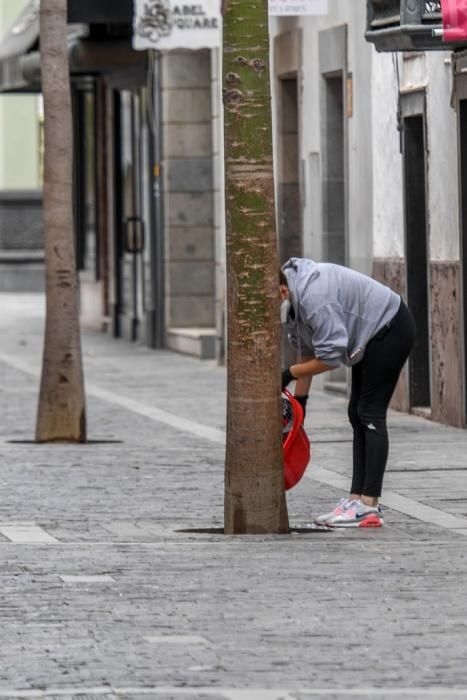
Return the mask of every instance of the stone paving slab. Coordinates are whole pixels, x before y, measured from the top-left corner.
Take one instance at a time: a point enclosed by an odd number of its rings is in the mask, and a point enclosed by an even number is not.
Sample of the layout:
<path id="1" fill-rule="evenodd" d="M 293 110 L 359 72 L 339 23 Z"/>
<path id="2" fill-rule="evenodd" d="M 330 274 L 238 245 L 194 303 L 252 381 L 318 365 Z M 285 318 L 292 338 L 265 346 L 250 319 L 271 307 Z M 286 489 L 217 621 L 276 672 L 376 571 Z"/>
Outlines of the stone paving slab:
<path id="1" fill-rule="evenodd" d="M 125 699 L 130 700 L 142 700 L 150 697 L 165 698 L 165 700 L 176 700 L 181 698 L 185 700 L 249 700 L 253 697 L 257 700 L 303 700 L 316 697 L 336 699 L 344 697 L 377 698 L 384 700 L 388 700 L 395 697 L 408 699 L 436 698 L 446 700 L 452 700 L 463 697 L 464 690 L 452 691 L 445 688 L 404 689 L 390 693 L 378 688 L 360 688 L 351 691 L 319 688 L 288 692 L 280 689 L 250 689 L 248 696 L 245 691 L 237 689 L 222 688 L 218 690 L 210 688 L 200 688 L 196 693 L 185 688 L 153 687 L 148 687 L 144 689 L 126 688 L 111 688 L 104 686 L 100 688 L 83 688 L 79 693 L 75 693 L 70 688 L 53 689 L 54 696 L 48 692 L 36 691 L 23 691 L 14 696 L 16 698 L 41 698 L 45 697 L 57 700 L 61 698 L 71 698 L 77 700 L 96 700 L 100 699 L 109 700 Z M 0 692 L 0 697 L 13 697 L 13 696 Z"/>
<path id="2" fill-rule="evenodd" d="M 467 557 L 465 534 L 386 507 L 386 526 L 382 530 L 295 534 L 285 537 L 237 537 L 181 531 L 223 527 L 223 444 L 182 429 L 191 420 L 217 431 L 224 428 L 225 371 L 215 365 L 169 353 L 156 353 L 95 334 L 84 337 L 87 382 L 144 407 L 150 407 L 180 418 L 181 429 L 95 396 L 88 399 L 90 438 L 114 441 L 82 446 L 21 444 L 33 436 L 37 391 L 35 373 L 13 368 L 14 360 L 33 369 L 39 365 L 41 328 L 37 299 L 0 296 L 0 484 L 3 492 L 0 519 L 1 644 L 0 697 L 94 698 L 182 698 L 190 700 L 304 700 L 308 698 L 467 698 L 467 599 L 465 592 Z M 391 414 L 392 448 L 386 484 L 389 491 L 449 515 L 467 519 L 466 432 L 433 424 L 420 418 Z M 314 392 L 306 422 L 313 439 L 313 459 L 306 478 L 287 496 L 291 522 L 305 523 L 340 495 L 340 489 L 317 479 L 320 471 L 341 480 L 349 475 L 351 439 L 342 398 Z"/>

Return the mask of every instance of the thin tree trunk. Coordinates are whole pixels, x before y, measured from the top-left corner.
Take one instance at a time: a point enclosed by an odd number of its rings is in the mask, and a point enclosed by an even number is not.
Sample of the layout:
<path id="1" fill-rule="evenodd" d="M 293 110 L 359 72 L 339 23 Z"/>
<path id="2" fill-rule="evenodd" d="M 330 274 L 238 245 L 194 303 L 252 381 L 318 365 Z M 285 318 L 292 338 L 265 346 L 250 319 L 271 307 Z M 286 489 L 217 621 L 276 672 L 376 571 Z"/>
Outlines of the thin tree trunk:
<path id="1" fill-rule="evenodd" d="M 73 141 L 71 99 L 67 42 L 67 0 L 40 0 L 40 37 L 42 84 L 44 99 L 45 123 L 44 221 L 47 305 L 42 374 L 36 432 L 37 441 L 55 441 L 60 440 L 82 442 L 86 441 L 85 402 L 79 324 L 79 309 L 73 223 Z"/>
<path id="2" fill-rule="evenodd" d="M 224 9 L 224 53 L 223 80 L 225 139 L 227 224 L 228 336 L 227 368 L 228 372 L 226 476 L 225 483 L 225 530 L 227 534 L 289 532 L 284 482 L 279 386 L 280 364 L 280 334 L 278 276 L 279 266 L 275 223 L 269 59 L 268 0 L 227 0 Z"/>

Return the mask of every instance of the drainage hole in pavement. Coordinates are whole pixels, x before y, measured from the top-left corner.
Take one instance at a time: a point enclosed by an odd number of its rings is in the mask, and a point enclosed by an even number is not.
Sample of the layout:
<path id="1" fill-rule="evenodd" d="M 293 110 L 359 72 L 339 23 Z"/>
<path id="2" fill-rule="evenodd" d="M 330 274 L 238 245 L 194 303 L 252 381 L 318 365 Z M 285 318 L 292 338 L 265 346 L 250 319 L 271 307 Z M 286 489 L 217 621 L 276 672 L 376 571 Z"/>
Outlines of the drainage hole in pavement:
<path id="1" fill-rule="evenodd" d="M 331 532 L 335 529 L 327 526 L 312 523 L 304 525 L 294 525 L 289 528 L 289 534 L 306 534 L 322 532 Z M 224 528 L 199 528 L 197 529 L 184 529 L 176 530 L 177 533 L 188 534 L 224 535 Z M 262 535 L 265 533 L 255 533 L 255 536 Z"/>
<path id="2" fill-rule="evenodd" d="M 38 445 L 40 446 L 53 444 L 60 445 L 101 445 L 124 444 L 124 441 L 115 439 L 92 440 L 88 440 L 82 443 L 61 440 L 40 442 L 35 440 L 18 440 L 15 439 L 11 440 L 6 440 L 5 443 L 7 444 L 24 445 Z"/>

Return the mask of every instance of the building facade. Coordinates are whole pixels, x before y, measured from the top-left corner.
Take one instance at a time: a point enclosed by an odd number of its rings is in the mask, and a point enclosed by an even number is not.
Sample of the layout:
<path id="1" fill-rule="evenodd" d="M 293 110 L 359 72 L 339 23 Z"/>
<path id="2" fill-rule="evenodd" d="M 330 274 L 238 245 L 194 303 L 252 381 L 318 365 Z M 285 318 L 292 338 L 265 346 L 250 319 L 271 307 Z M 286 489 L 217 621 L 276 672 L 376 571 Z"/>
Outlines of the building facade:
<path id="1" fill-rule="evenodd" d="M 415 49 L 379 52 L 364 39 L 367 28 L 367 1 L 329 0 L 329 14 L 324 17 L 274 18 L 271 25 L 274 84 L 278 216 L 281 257 L 303 255 L 351 266 L 390 285 L 406 299 L 415 316 L 418 331 L 416 344 L 393 401 L 394 407 L 415 412 L 455 426 L 466 426 L 466 381 L 465 322 L 467 295 L 464 270 L 466 194 L 466 137 L 464 53 L 444 49 L 439 41 L 438 51 Z"/>
<path id="2" fill-rule="evenodd" d="M 216 329 L 217 285 L 216 255 L 219 224 L 219 185 L 214 183 L 214 171 L 219 172 L 219 104 L 218 51 L 134 51 L 133 46 L 133 0 L 68 0 L 68 37 L 74 128 L 74 176 L 76 244 L 83 325 L 153 347 L 167 347 L 206 358 L 215 356 L 221 347 Z M 23 92 L 40 94 L 39 7 L 37 0 L 30 0 L 16 18 L 13 31 L 7 32 L 0 46 L 0 90 L 16 95 Z"/>
<path id="3" fill-rule="evenodd" d="M 433 43 L 432 23 L 439 20 L 436 1 L 425 3 L 420 15 L 425 23 L 413 41 L 398 44 L 391 38 L 398 27 L 385 30 L 381 54 L 368 42 L 369 16 L 366 0 L 330 0 L 327 16 L 271 18 L 271 55 L 278 234 L 281 260 L 301 255 L 348 265 L 390 285 L 408 301 L 418 325 L 417 343 L 394 396 L 393 406 L 457 426 L 466 426 L 467 386 L 467 203 L 467 50 Z M 69 0 L 69 39 L 75 133 L 75 217 L 83 324 L 135 342 L 223 360 L 225 331 L 225 263 L 220 50 L 154 52 L 132 50 L 133 3 L 127 0 Z M 19 18 L 21 31 L 6 37 L 0 48 L 1 90 L 13 92 L 40 92 L 37 3 L 32 0 Z M 348 376 L 342 370 L 332 373 L 327 388 L 347 392 Z M 406 0 L 392 0 L 379 7 L 404 4 Z"/>
<path id="4" fill-rule="evenodd" d="M 17 94 L 0 96 L 0 291 L 35 291 L 43 288 L 42 220 L 41 215 L 42 200 L 41 185 L 41 137 L 42 117 L 41 102 L 37 95 Z M 16 25 L 16 20 L 26 6 L 27 0 L 10 0 L 0 4 L 0 37 Z"/>

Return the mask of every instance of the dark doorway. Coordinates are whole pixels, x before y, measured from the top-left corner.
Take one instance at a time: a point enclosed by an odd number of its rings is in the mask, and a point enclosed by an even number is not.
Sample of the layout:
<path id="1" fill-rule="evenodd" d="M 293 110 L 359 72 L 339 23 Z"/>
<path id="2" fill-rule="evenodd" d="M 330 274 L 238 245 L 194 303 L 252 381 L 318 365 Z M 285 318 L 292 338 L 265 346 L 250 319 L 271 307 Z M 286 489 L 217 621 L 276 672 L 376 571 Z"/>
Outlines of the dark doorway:
<path id="1" fill-rule="evenodd" d="M 329 262 L 345 265 L 347 261 L 346 240 L 346 208 L 345 185 L 345 140 L 344 117 L 344 93 L 343 74 L 325 76 L 325 117 L 323 121 L 324 164 L 323 181 L 323 247 L 324 259 Z"/>
<path id="2" fill-rule="evenodd" d="M 74 206 L 76 241 L 77 265 L 80 272 L 85 272 L 94 280 L 99 279 L 99 260 L 97 223 L 98 219 L 98 210 L 97 143 L 96 136 L 97 127 L 96 110 L 96 93 L 94 81 L 84 81 L 75 88 L 73 95 L 74 103 L 74 139 L 75 143 L 74 174 L 75 183 L 74 190 L 75 197 Z"/>
<path id="3" fill-rule="evenodd" d="M 280 154 L 278 192 L 279 197 L 278 206 L 278 214 L 280 257 L 282 263 L 292 257 L 301 257 L 303 253 L 301 203 L 300 205 L 299 146 L 298 88 L 297 77 L 283 79 L 279 80 L 280 100 L 279 128 L 280 132 Z"/>
<path id="4" fill-rule="evenodd" d="M 346 229 L 347 225 L 346 206 L 346 184 L 345 169 L 346 165 L 345 148 L 344 84 L 343 70 L 333 73 L 324 75 L 322 97 L 321 130 L 323 149 L 322 194 L 322 220 L 323 230 L 322 253 L 324 261 L 342 265 L 347 265 L 347 252 Z M 342 366 L 330 373 L 325 384 L 326 389 L 346 393 L 348 389 L 348 377 L 347 370 Z"/>
<path id="5" fill-rule="evenodd" d="M 409 360 L 409 400 L 411 408 L 429 408 L 431 404 L 431 395 L 430 380 L 431 376 L 429 314 L 429 280 L 426 202 L 425 122 L 423 115 L 405 117 L 404 122 L 403 155 L 405 204 L 405 225 L 408 304 L 415 318 L 417 329 L 415 344 Z"/>
<path id="6" fill-rule="evenodd" d="M 159 89 L 156 98 L 148 89 L 130 90 L 124 89 L 113 92 L 114 162 L 114 201 L 115 233 L 113 249 L 114 255 L 114 290 L 113 329 L 115 335 L 153 347 L 165 347 L 164 316 L 164 258 L 161 172 L 160 165 L 161 157 L 160 126 L 161 115 Z"/>
<path id="7" fill-rule="evenodd" d="M 122 146 L 120 137 L 122 128 L 121 119 L 121 103 L 120 94 L 117 90 L 113 90 L 113 143 L 114 147 L 113 160 L 115 164 L 113 178 L 114 198 L 115 216 L 113 261 L 114 271 L 114 303 L 112 311 L 112 332 L 115 337 L 122 337 L 121 322 L 124 307 L 123 296 L 123 277 L 122 262 L 124 253 L 123 236 L 123 226 L 122 181 L 120 169 L 122 158 Z"/>
<path id="8" fill-rule="evenodd" d="M 460 200 L 461 222 L 461 241 L 463 300 L 463 322 L 464 344 L 464 423 L 467 423 L 467 99 L 459 101 L 459 147 L 460 169 Z"/>
<path id="9" fill-rule="evenodd" d="M 145 225 L 141 203 L 141 155 L 140 151 L 141 139 L 140 107 L 140 94 L 123 89 L 120 93 L 119 103 L 120 107 L 120 160 L 119 175 L 120 181 L 118 189 L 121 195 L 121 202 L 119 206 L 121 244 L 119 248 L 120 306 L 119 328 L 122 335 L 129 340 L 144 340 L 144 326 L 143 322 L 144 310 L 145 269 L 143 258 L 145 239 Z"/>

